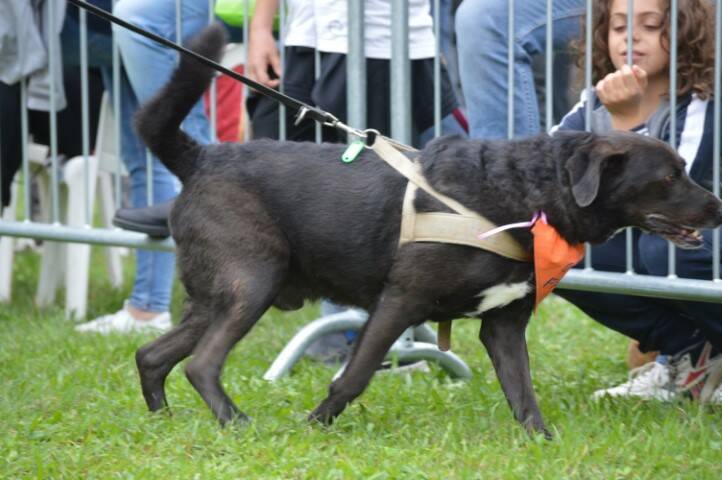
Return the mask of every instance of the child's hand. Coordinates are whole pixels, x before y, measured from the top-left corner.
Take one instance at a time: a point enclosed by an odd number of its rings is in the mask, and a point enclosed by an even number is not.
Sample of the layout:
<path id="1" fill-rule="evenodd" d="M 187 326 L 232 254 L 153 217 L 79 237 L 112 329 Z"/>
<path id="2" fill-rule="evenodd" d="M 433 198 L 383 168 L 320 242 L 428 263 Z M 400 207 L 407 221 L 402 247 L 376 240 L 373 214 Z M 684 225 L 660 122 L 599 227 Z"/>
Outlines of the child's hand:
<path id="1" fill-rule="evenodd" d="M 249 42 L 247 68 L 247 73 L 248 77 L 264 85 L 275 89 L 280 84 L 281 69 L 280 58 L 275 39 L 270 31 L 255 30 L 251 33 Z M 273 78 L 269 73 L 269 69 L 275 74 L 276 78 Z"/>
<path id="2" fill-rule="evenodd" d="M 640 107 L 642 98 L 647 85 L 647 74 L 643 69 L 635 65 L 631 68 L 625 64 L 621 69 L 610 74 L 596 84 L 596 93 L 598 97 L 610 113 L 617 124 L 623 124 L 630 129 L 644 119 L 640 118 Z"/>

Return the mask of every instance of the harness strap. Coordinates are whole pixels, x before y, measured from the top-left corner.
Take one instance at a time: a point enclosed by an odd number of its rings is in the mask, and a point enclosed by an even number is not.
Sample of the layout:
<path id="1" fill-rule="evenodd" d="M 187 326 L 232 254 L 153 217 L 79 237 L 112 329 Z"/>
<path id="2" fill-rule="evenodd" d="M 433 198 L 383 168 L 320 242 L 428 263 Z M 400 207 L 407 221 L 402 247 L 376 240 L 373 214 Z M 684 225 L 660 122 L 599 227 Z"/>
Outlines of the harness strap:
<path id="1" fill-rule="evenodd" d="M 404 198 L 399 243 L 416 242 L 422 241 L 458 244 L 480 248 L 517 261 L 530 262 L 531 258 L 529 254 L 509 233 L 503 232 L 488 238 L 479 239 L 478 235 L 496 228 L 495 224 L 451 198 L 436 191 L 421 174 L 418 163 L 413 162 L 392 146 L 383 137 L 378 136 L 371 148 L 386 162 L 409 180 Z M 417 213 L 413 205 L 417 187 L 421 189 L 457 213 L 434 212 L 430 213 Z"/>
<path id="2" fill-rule="evenodd" d="M 392 145 L 385 137 L 377 135 L 371 147 L 387 164 L 409 179 L 403 200 L 399 242 L 399 246 L 409 242 L 432 242 L 464 245 L 483 249 L 511 259 L 527 262 L 531 261 L 531 255 L 509 234 L 502 231 L 496 232 L 497 226 L 479 214 L 467 208 L 455 200 L 436 191 L 421 174 L 420 166 L 401 153 L 396 145 Z M 414 204 L 417 188 L 421 189 L 457 213 L 434 212 L 428 213 L 417 213 Z M 446 320 L 438 323 L 437 345 L 440 351 L 448 351 L 451 347 L 452 320 Z M 495 235 L 488 237 L 479 236 L 479 233 L 495 231 Z M 408 146 L 402 150 L 413 151 Z"/>
<path id="3" fill-rule="evenodd" d="M 414 184 L 439 201 L 454 211 L 461 215 L 473 216 L 478 214 L 468 209 L 459 202 L 436 191 L 427 181 L 423 176 L 420 171 L 419 165 L 411 160 L 401 153 L 398 149 L 391 145 L 387 139 L 380 135 L 375 138 L 374 144 L 371 147 L 383 160 Z"/>

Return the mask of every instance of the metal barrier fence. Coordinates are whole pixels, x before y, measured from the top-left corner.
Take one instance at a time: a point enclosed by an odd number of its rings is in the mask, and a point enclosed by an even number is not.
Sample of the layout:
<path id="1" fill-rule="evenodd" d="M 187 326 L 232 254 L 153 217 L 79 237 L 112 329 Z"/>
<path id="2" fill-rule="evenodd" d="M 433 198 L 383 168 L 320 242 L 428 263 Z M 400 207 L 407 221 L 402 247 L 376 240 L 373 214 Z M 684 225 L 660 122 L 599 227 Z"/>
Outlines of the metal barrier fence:
<path id="1" fill-rule="evenodd" d="M 54 83 L 50 82 L 50 140 L 49 144 L 50 194 L 49 223 L 41 222 L 31 216 L 31 144 L 28 128 L 27 91 L 26 81 L 21 81 L 22 114 L 19 120 L 22 131 L 22 167 L 20 174 L 24 208 L 23 220 L 18 221 L 7 217 L 0 219 L 0 236 L 36 238 L 51 241 L 150 249 L 171 251 L 174 247 L 172 240 L 153 240 L 142 234 L 110 228 L 92 228 L 92 203 L 95 199 L 85 194 L 83 222 L 79 225 L 69 225 L 61 223 L 61 168 L 57 143 L 58 131 Z M 669 244 L 669 274 L 666 278 L 638 274 L 633 271 L 631 232 L 627 232 L 627 273 L 611 273 L 591 270 L 591 252 L 587 249 L 585 269 L 570 272 L 560 285 L 564 288 L 716 302 L 722 303 L 722 287 L 719 270 L 720 235 L 718 230 L 714 232 L 713 276 L 708 280 L 679 279 L 675 273 L 675 248 Z M 411 81 L 408 39 L 409 33 L 409 0 L 392 0 L 391 117 L 391 136 L 402 142 L 410 142 Z M 348 0 L 349 47 L 347 61 L 348 101 L 348 124 L 357 128 L 366 128 L 366 65 L 364 55 L 364 0 Z M 82 84 L 83 192 L 91 192 L 92 175 L 88 108 L 87 13 L 80 10 L 80 48 Z M 440 136 L 441 114 L 439 24 L 440 0 L 432 0 L 431 4 L 435 19 L 436 46 L 434 104 L 435 134 Z M 716 1 L 714 98 L 719 99 L 720 89 L 722 7 Z M 552 124 L 553 73 L 554 51 L 547 47 L 545 56 L 546 72 L 546 126 Z M 672 0 L 670 65 L 671 93 L 676 90 L 677 41 L 676 32 L 678 4 Z M 509 56 L 508 137 L 513 137 L 514 100 L 513 35 L 509 35 Z M 588 27 L 586 44 L 585 89 L 592 96 L 591 31 Z M 714 122 L 714 159 L 720 159 L 720 105 L 715 101 Z M 120 111 L 119 94 L 111 101 L 115 121 L 115 153 L 120 152 Z M 120 92 L 120 58 L 117 44 L 113 41 L 113 83 L 115 92 Z M 121 205 L 121 185 L 122 167 L 118 162 L 114 177 L 115 206 Z M 552 0 L 547 0 L 547 46 L 552 42 Z M 243 43 L 247 50 L 249 5 L 247 0 L 244 7 Z M 181 38 L 181 0 L 176 0 L 176 37 Z M 509 30 L 514 31 L 515 1 L 508 0 Z M 153 199 L 151 160 L 147 155 L 148 198 Z M 286 136 L 285 107 L 281 106 L 279 131 L 282 139 Z M 719 196 L 719 161 L 714 161 L 714 193 Z M 211 121 L 213 133 L 216 124 L 215 93 L 211 93 Z M 586 25 L 592 25 L 592 0 L 586 0 Z M 50 41 L 50 71 L 57 75 L 52 53 L 59 46 Z M 280 39 L 284 37 L 284 8 L 280 8 Z M 671 115 L 671 139 L 676 138 L 676 122 Z M 209 20 L 213 19 L 214 0 L 209 0 Z M 49 1 L 51 16 L 55 14 L 56 1 Z M 628 23 L 631 29 L 632 8 L 629 0 Z M 671 109 L 675 111 L 676 97 L 671 94 Z M 320 67 L 319 55 L 316 51 L 316 76 Z M 591 125 L 591 110 L 587 109 L 587 126 Z M 317 125 L 316 137 L 320 142 L 321 130 Z M 284 48 L 280 48 L 283 65 Z M 63 124 L 60 128 L 74 128 Z"/>

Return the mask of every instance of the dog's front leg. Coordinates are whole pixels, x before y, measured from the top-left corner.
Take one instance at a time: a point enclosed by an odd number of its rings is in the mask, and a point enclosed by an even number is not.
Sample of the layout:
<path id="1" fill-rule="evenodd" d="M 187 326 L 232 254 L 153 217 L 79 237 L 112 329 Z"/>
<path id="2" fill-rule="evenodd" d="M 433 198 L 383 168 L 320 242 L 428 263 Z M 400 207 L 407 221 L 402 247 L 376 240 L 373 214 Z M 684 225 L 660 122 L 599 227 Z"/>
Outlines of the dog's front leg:
<path id="1" fill-rule="evenodd" d="M 387 287 L 382 295 L 377 307 L 362 329 L 356 346 L 353 351 L 347 367 L 341 376 L 330 385 L 328 397 L 309 415 L 309 420 L 329 424 L 344 410 L 347 405 L 362 393 L 381 364 L 388 350 L 407 328 L 424 321 L 426 310 L 422 305 L 408 301 L 397 289 Z"/>
<path id="2" fill-rule="evenodd" d="M 538 432 L 543 433 L 549 440 L 552 436 L 545 426 L 536 401 L 531 379 L 527 347 L 525 339 L 525 331 L 531 311 L 531 303 L 534 299 L 530 297 L 515 302 L 504 308 L 497 309 L 484 313 L 480 334 L 480 338 L 490 357 L 507 400 L 516 418 L 526 429 L 529 433 Z"/>

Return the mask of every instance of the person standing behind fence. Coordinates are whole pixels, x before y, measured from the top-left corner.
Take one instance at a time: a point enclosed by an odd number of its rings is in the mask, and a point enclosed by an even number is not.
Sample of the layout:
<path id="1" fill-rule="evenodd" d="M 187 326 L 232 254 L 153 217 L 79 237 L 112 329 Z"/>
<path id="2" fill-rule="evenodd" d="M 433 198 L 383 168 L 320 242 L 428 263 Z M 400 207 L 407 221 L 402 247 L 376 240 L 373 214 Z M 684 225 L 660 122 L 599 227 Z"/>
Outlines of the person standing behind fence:
<path id="1" fill-rule="evenodd" d="M 346 55 L 348 47 L 348 23 L 346 2 L 327 0 L 286 0 L 287 12 L 285 35 L 285 65 L 281 66 L 279 53 L 272 30 L 273 18 L 279 3 L 275 0 L 258 0 L 250 29 L 248 71 L 250 77 L 270 87 L 277 87 L 282 80 L 285 94 L 319 107 L 346 121 Z M 365 1 L 364 21 L 367 86 L 367 126 L 386 134 L 390 133 L 391 6 L 388 1 Z M 433 125 L 433 70 L 435 51 L 435 43 L 429 0 L 411 0 L 409 6 L 409 55 L 411 60 L 412 128 L 415 145 L 419 145 L 421 134 Z M 247 100 L 255 138 L 278 138 L 278 104 L 268 97 L 253 95 Z M 447 73 L 442 69 L 442 126 L 446 134 L 455 133 L 464 134 L 465 121 L 457 109 L 458 105 Z M 297 127 L 293 125 L 293 113 L 287 110 L 287 140 L 314 140 L 315 124 L 307 120 Z M 346 134 L 333 129 L 324 129 L 324 141 L 346 142 Z M 321 73 L 317 80 L 314 74 L 314 48 L 321 52 Z"/>
<path id="2" fill-rule="evenodd" d="M 470 137 L 482 139 L 495 139 L 506 138 L 508 133 L 507 95 L 509 90 L 508 80 L 509 16 L 507 0 L 463 0 L 456 13 L 457 48 L 459 57 L 459 71 L 469 123 Z M 538 134 L 541 129 L 541 121 L 532 65 L 533 57 L 545 51 L 547 12 L 545 0 L 525 0 L 515 2 L 513 41 L 514 97 L 514 136 L 520 137 Z M 554 49 L 564 49 L 578 35 L 580 19 L 584 12 L 585 0 L 554 0 L 552 8 Z M 555 98 L 559 99 L 567 96 L 567 66 L 561 65 L 563 74 L 555 76 Z"/>
<path id="3" fill-rule="evenodd" d="M 593 3 L 593 75 L 596 85 L 591 127 L 593 132 L 602 133 L 615 129 L 632 131 L 670 141 L 670 115 L 675 115 L 678 127 L 674 144 L 686 163 L 687 170 L 693 180 L 711 191 L 713 186 L 713 152 L 714 106 L 712 98 L 714 63 L 714 44 L 713 7 L 707 0 L 683 0 L 679 1 L 678 42 L 677 103 L 675 112 L 669 112 L 670 5 L 668 0 L 635 0 L 632 29 L 634 66 L 627 66 L 627 0 L 606 0 Z M 638 341 L 642 351 L 659 350 L 662 354 L 657 361 L 649 363 L 632 372 L 630 380 L 616 387 L 597 391 L 594 396 L 627 396 L 665 400 L 686 396 L 717 403 L 722 403 L 722 336 L 722 304 L 672 300 L 566 290 L 558 290 L 558 294 L 576 305 L 595 320 Z M 661 237 L 635 231 L 633 246 L 634 268 L 637 273 L 664 276 L 668 274 L 668 242 Z M 698 250 L 676 250 L 676 273 L 679 277 L 712 280 L 713 256 L 712 231 L 704 234 L 704 246 Z M 605 244 L 592 249 L 593 267 L 598 270 L 621 272 L 626 270 L 625 235 L 618 235 Z M 585 111 L 591 103 L 584 93 L 582 99 L 551 133 L 561 130 L 585 130 Z"/>
<path id="4" fill-rule="evenodd" d="M 134 207 L 144 207 L 150 203 L 147 195 L 146 150 L 130 129 L 130 119 L 140 104 L 150 99 L 170 77 L 177 60 L 177 53 L 150 40 L 115 25 L 114 29 L 130 88 L 121 90 L 122 118 L 127 120 L 122 132 L 122 156 L 130 175 L 131 187 L 131 201 Z M 126 332 L 149 329 L 163 331 L 172 328 L 169 310 L 175 265 L 174 253 L 138 250 L 136 262 L 137 270 L 131 295 L 120 311 L 77 326 L 76 330 L 83 332 Z M 176 40 L 176 0 L 119 0 L 114 6 L 113 11 L 115 15 L 144 29 L 171 40 Z M 205 0 L 181 0 L 181 38 L 187 39 L 199 32 L 209 22 L 209 2 Z M 156 158 L 152 157 L 152 202 L 156 204 L 172 199 L 177 195 L 181 184 Z M 203 104 L 199 101 L 183 123 L 183 129 L 198 141 L 208 143 L 210 139 L 209 122 L 203 110 Z"/>

